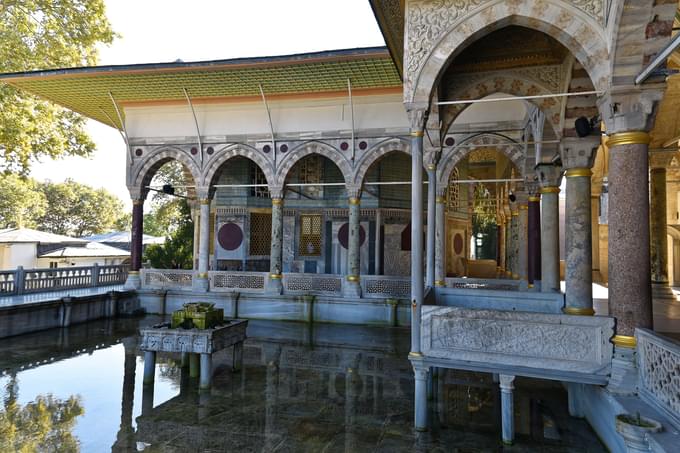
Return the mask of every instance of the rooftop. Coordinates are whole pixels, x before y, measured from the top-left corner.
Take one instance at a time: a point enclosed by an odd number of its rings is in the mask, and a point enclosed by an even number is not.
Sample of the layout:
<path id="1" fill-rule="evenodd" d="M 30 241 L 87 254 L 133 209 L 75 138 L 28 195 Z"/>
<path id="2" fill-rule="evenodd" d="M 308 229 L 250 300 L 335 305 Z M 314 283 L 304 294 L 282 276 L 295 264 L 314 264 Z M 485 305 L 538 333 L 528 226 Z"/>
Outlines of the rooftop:
<path id="1" fill-rule="evenodd" d="M 44 232 L 28 228 L 12 228 L 8 229 L 0 230 L 0 243 L 39 243 L 43 244 L 64 243 L 85 243 L 86 241 L 82 239 L 61 235 Z"/>

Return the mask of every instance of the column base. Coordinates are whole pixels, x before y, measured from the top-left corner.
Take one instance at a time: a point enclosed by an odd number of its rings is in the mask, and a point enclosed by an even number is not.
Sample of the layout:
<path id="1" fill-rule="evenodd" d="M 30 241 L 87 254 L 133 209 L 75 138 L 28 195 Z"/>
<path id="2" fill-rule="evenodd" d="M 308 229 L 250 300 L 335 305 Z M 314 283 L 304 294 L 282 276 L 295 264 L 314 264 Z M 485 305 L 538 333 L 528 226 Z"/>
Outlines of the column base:
<path id="1" fill-rule="evenodd" d="M 124 289 L 129 290 L 137 290 L 141 288 L 141 280 L 140 276 L 139 271 L 129 271 L 126 281 L 124 285 Z"/>
<path id="2" fill-rule="evenodd" d="M 202 275 L 200 274 L 196 274 L 193 279 L 192 284 L 192 288 L 194 291 L 205 292 L 209 291 L 209 280 L 206 274 Z"/>
<path id="3" fill-rule="evenodd" d="M 610 393 L 617 395 L 633 395 L 637 393 L 638 385 L 638 375 L 636 363 L 636 348 L 614 345 L 614 356 L 612 360 L 612 364 L 611 375 L 607 389 Z"/>
<path id="4" fill-rule="evenodd" d="M 343 296 L 360 298 L 362 293 L 361 288 L 360 279 L 359 281 L 359 276 L 348 276 L 343 280 L 342 289 Z"/>
<path id="5" fill-rule="evenodd" d="M 280 274 L 273 274 L 269 274 L 269 275 L 265 285 L 265 290 L 266 294 L 279 295 L 283 294 L 283 290 L 282 275 Z"/>

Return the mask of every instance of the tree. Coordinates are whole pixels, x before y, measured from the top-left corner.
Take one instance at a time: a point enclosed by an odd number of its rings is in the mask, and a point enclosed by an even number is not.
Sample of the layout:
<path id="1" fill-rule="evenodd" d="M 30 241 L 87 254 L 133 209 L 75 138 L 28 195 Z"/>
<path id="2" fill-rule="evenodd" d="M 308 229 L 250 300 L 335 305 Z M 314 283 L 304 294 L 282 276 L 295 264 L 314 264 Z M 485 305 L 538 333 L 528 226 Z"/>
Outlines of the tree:
<path id="1" fill-rule="evenodd" d="M 44 215 L 40 216 L 37 220 L 38 229 L 54 233 L 79 237 L 102 233 L 114 229 L 122 217 L 125 224 L 125 217 L 122 201 L 104 189 L 95 189 L 89 186 L 68 179 L 62 183 L 54 183 L 49 181 L 40 183 L 39 187 L 47 201 L 47 208 Z"/>
<path id="2" fill-rule="evenodd" d="M 0 175 L 0 219 L 0 228 L 6 228 L 35 227 L 37 218 L 45 214 L 47 203 L 46 197 L 37 188 L 34 180 L 10 174 L 8 175 Z"/>
<path id="3" fill-rule="evenodd" d="M 88 65 L 97 64 L 97 45 L 111 43 L 115 36 L 106 17 L 104 0 L 3 0 L 0 4 L 0 72 L 14 72 Z M 85 117 L 3 84 L 0 89 L 0 171 L 28 174 L 32 162 L 44 157 L 57 158 L 63 156 L 90 156 L 95 146 L 84 131 Z"/>

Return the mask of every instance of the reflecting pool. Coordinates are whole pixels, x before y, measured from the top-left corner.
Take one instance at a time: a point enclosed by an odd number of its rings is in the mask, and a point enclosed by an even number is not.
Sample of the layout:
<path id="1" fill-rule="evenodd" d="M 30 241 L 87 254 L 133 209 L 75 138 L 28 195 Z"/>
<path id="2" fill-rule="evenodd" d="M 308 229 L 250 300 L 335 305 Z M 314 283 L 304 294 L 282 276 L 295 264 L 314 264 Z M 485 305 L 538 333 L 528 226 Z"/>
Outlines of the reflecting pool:
<path id="1" fill-rule="evenodd" d="M 356 452 L 465 451 L 542 451 L 559 452 L 606 451 L 585 421 L 568 417 L 566 390 L 558 383 L 518 378 L 515 382 L 515 423 L 518 442 L 512 447 L 500 447 L 500 393 L 491 375 L 440 370 L 430 388 L 430 432 L 416 434 L 413 429 L 413 374 L 408 361 L 409 329 L 260 321 L 250 321 L 241 371 L 231 372 L 231 350 L 215 353 L 213 386 L 210 392 L 199 392 L 197 383 L 180 364 L 180 356 L 158 354 L 154 386 L 142 386 L 143 360 L 137 348 L 137 329 L 160 322 L 158 316 L 135 319 L 104 320 L 0 341 L 0 451 L 31 450 L 100 452 L 153 451 L 171 452 L 196 451 Z"/>

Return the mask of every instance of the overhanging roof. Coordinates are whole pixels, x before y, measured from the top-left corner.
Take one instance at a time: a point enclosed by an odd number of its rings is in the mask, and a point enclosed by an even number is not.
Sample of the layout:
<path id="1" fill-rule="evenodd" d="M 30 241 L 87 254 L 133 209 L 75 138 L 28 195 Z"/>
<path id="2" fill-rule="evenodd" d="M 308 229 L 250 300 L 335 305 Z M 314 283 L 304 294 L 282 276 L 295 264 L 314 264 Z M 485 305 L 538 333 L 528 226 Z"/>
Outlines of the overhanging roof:
<path id="1" fill-rule="evenodd" d="M 183 89 L 187 90 L 193 102 L 216 100 L 235 100 L 260 97 L 260 85 L 267 96 L 313 94 L 347 91 L 347 79 L 351 80 L 353 91 L 370 90 L 402 87 L 399 74 L 385 47 L 372 47 L 280 56 L 207 61 L 104 66 L 73 68 L 5 74 L 0 74 L 0 80 L 113 127 L 122 128 L 110 95 L 121 105 L 155 102 L 187 102 Z"/>
<path id="2" fill-rule="evenodd" d="M 371 6 L 379 26 L 394 62 L 398 69 L 400 74 L 403 74 L 404 33 L 404 11 L 405 9 L 404 0 L 369 0 Z"/>

